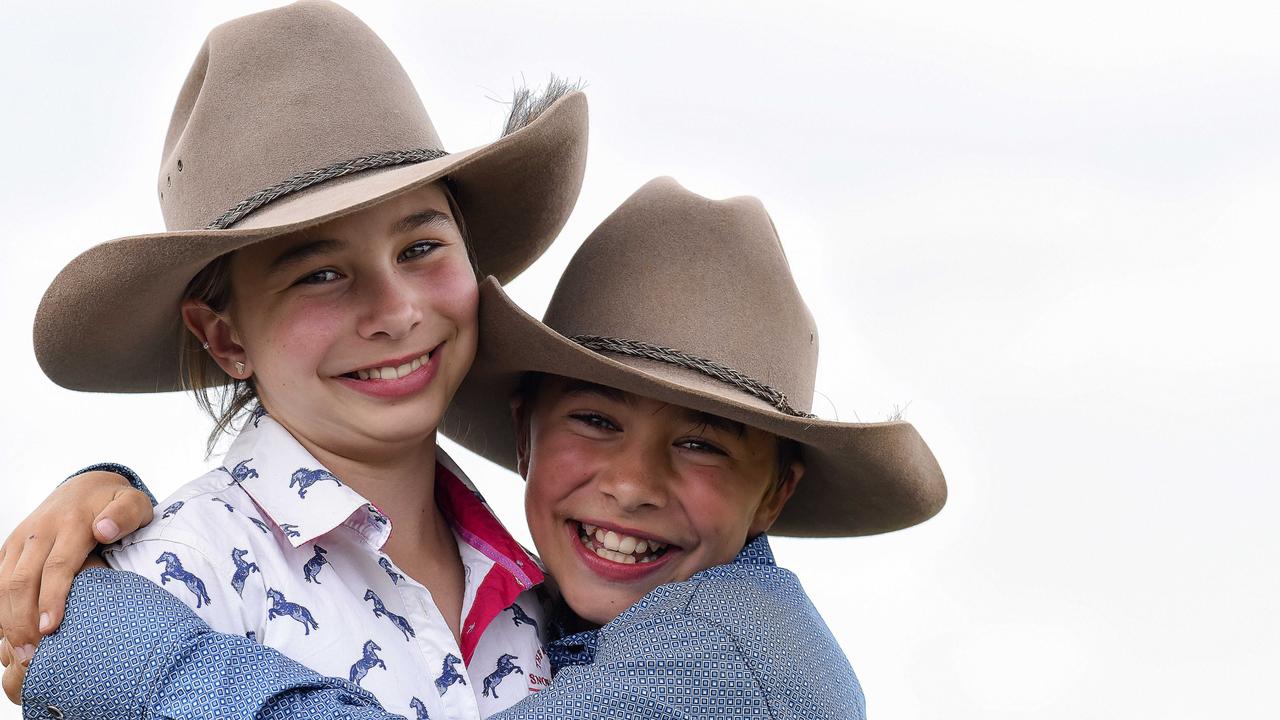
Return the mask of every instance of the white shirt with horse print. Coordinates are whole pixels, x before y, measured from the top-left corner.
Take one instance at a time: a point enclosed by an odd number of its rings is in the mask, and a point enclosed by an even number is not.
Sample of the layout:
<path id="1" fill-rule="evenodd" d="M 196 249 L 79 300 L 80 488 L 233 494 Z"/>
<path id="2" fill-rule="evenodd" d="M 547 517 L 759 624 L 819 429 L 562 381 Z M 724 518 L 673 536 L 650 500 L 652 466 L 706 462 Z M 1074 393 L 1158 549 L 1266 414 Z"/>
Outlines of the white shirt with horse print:
<path id="1" fill-rule="evenodd" d="M 455 534 L 466 577 L 460 643 L 456 642 L 426 588 L 402 573 L 380 549 L 391 532 L 390 521 L 379 510 L 319 464 L 283 427 L 259 410 L 245 426 L 225 456 L 225 465 L 184 486 L 158 506 L 156 521 L 103 552 L 111 567 L 135 572 L 159 584 L 195 610 L 216 631 L 246 635 L 326 675 L 347 678 L 373 693 L 388 711 L 414 718 L 453 720 L 484 718 L 508 707 L 549 684 L 550 664 L 542 645 L 543 611 L 533 589 L 544 578 L 535 560 L 507 532 L 451 460 L 438 450 L 435 498 Z"/>

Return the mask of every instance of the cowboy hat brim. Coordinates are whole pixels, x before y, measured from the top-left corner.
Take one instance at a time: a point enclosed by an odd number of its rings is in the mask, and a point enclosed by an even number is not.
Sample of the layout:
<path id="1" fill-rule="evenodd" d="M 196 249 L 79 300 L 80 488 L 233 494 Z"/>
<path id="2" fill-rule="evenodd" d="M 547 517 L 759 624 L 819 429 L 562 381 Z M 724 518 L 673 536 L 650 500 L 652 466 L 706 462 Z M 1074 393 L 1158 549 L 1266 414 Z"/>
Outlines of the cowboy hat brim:
<path id="1" fill-rule="evenodd" d="M 806 471 L 791 499 L 770 532 L 781 535 L 823 537 L 867 535 L 893 531 L 923 522 L 937 513 L 946 501 L 946 483 L 937 461 L 914 427 L 907 422 L 845 423 L 786 415 L 760 400 L 690 370 L 658 362 L 601 354 L 580 346 L 521 310 L 504 292 L 494 277 L 480 285 L 480 343 L 472 371 L 459 389 L 441 426 L 442 432 L 465 447 L 509 469 L 516 470 L 515 438 L 509 403 L 524 373 L 539 372 L 583 380 L 733 420 L 801 443 Z"/>
<path id="2" fill-rule="evenodd" d="M 179 389 L 179 356 L 183 330 L 177 309 L 188 282 L 208 263 L 222 255 L 275 236 L 295 232 L 359 210 L 446 177 L 464 217 L 479 269 L 504 281 L 514 278 L 546 250 L 566 222 L 580 191 L 585 166 L 587 135 L 587 102 L 582 92 L 572 92 L 554 103 L 525 126 L 489 144 L 420 163 L 362 172 L 332 180 L 272 202 L 225 231 L 201 229 L 132 236 L 97 245 L 71 261 L 54 279 L 39 305 L 34 326 L 35 353 L 44 372 L 59 385 L 76 390 L 112 392 L 159 392 Z"/>

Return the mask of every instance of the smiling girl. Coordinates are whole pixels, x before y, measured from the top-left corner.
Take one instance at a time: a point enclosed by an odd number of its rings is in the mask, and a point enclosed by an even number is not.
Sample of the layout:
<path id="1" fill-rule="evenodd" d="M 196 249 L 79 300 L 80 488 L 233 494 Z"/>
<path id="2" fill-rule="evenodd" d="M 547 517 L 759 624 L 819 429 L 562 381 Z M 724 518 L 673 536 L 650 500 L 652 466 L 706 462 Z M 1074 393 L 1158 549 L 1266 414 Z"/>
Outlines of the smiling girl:
<path id="1" fill-rule="evenodd" d="M 529 675 L 550 675 L 537 664 L 541 611 L 531 592 L 543 576 L 435 443 L 436 432 L 476 353 L 477 274 L 514 277 L 546 249 L 567 218 L 580 186 L 585 156 L 585 99 L 561 85 L 540 98 L 519 97 L 502 140 L 458 153 L 446 153 L 408 77 L 385 45 L 356 17 L 329 2 L 304 2 L 231 21 L 212 31 L 181 90 L 165 143 L 158 192 L 169 231 L 101 244 L 72 261 L 51 284 L 36 317 L 36 353 L 47 375 L 66 388 L 113 392 L 191 389 L 216 419 L 214 434 L 243 423 L 221 467 L 187 484 L 161 505 L 156 523 L 105 551 L 108 564 L 152 578 L 219 631 L 249 636 L 327 675 L 344 677 L 370 691 L 391 711 L 442 718 L 490 715 L 538 688 L 519 678 L 483 694 L 481 679 L 517 656 Z M 49 554 L 42 538 L 31 538 L 29 556 Z M 5 553 L 3 573 L 13 573 L 20 553 Z"/>

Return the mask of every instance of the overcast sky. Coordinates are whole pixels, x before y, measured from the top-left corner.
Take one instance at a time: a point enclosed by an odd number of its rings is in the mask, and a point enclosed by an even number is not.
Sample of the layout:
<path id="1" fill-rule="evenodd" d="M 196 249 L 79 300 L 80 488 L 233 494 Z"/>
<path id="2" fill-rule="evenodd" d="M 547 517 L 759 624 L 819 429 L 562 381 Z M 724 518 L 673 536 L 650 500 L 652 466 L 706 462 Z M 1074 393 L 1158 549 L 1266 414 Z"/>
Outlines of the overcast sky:
<path id="1" fill-rule="evenodd" d="M 1085 2 L 1068 3 L 640 3 L 568 3 L 346 3 L 385 39 L 412 76 L 448 150 L 467 148 L 497 138 L 513 85 L 557 73 L 586 82 L 592 133 L 585 187 L 561 241 L 510 288 L 517 301 L 540 315 L 569 256 L 590 230 L 645 180 L 666 174 L 709 197 L 756 194 L 771 212 L 822 335 L 817 413 L 845 420 L 879 421 L 902 406 L 947 473 L 951 500 L 938 517 L 914 529 L 870 539 L 775 541 L 779 562 L 797 572 L 858 672 L 872 718 L 1264 718 L 1276 713 L 1265 693 L 1280 666 L 1277 404 L 1280 145 L 1280 11 L 1274 3 Z M 84 395 L 57 388 L 38 369 L 31 346 L 31 319 L 44 288 L 67 260 L 99 241 L 163 229 L 154 191 L 161 146 L 177 90 L 210 27 L 271 2 L 42 4 L 6 1 L 0 13 L 0 132 L 6 152 L 0 194 L 5 231 L 0 296 L 8 411 L 0 415 L 0 457 L 6 470 L 0 528 L 5 533 L 70 470 L 108 458 L 135 466 L 161 497 L 202 472 L 208 422 L 189 397 Z M 460 450 L 457 457 L 518 537 L 525 538 L 518 479 Z"/>

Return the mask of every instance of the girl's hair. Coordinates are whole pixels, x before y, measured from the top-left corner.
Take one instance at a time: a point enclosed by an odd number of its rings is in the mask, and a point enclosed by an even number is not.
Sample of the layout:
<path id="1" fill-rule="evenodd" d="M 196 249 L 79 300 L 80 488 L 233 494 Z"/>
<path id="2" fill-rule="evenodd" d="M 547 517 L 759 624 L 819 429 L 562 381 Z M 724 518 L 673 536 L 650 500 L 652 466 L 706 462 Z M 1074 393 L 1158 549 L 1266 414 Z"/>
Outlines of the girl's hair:
<path id="1" fill-rule="evenodd" d="M 259 402 L 253 376 L 242 380 L 229 377 L 206 351 L 200 340 L 183 325 L 179 364 L 180 381 L 183 388 L 192 392 L 198 405 L 215 421 L 206 443 L 206 457 L 212 454 L 220 435 L 236 431 L 236 419 Z M 232 252 L 215 258 L 196 274 L 188 284 L 182 298 L 201 301 L 218 314 L 224 313 L 229 306 L 232 293 L 230 273 Z M 461 211 L 455 199 L 449 177 L 437 182 L 445 195 L 453 218 L 465 245 L 469 261 L 478 281 L 483 278 Z"/>

